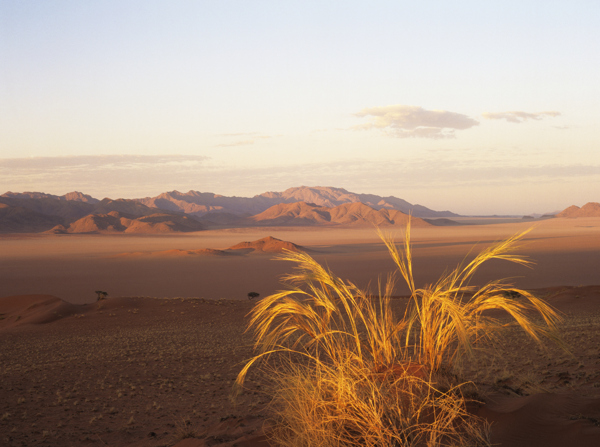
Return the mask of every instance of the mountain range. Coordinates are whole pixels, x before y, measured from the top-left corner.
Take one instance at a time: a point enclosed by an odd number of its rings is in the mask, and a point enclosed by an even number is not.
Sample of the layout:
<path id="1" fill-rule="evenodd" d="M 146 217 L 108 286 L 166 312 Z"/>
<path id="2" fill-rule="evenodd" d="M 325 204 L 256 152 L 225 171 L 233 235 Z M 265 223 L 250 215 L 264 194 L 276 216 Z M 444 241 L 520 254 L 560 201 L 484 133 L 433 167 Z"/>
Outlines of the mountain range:
<path id="1" fill-rule="evenodd" d="M 200 231 L 204 229 L 258 226 L 386 226 L 405 225 L 409 214 L 413 215 L 412 222 L 416 226 L 457 224 L 450 219 L 460 216 L 449 211 L 436 211 L 392 196 L 384 197 L 372 194 L 356 194 L 341 188 L 303 186 L 288 189 L 282 192 L 267 192 L 250 198 L 242 197 L 231 197 L 195 191 L 184 193 L 176 191 L 166 192 L 154 197 L 135 199 L 99 199 L 76 191 L 60 196 L 37 192 L 8 192 L 0 196 L 0 233 L 32 233 L 45 232 L 57 234 L 80 233 L 159 233 Z M 561 213 L 557 217 L 600 216 L 600 204 L 588 203 L 581 208 L 572 206 Z"/>
<path id="2" fill-rule="evenodd" d="M 353 193 L 341 188 L 327 187 L 310 187 L 302 186 L 288 189 L 282 192 L 267 192 L 250 198 L 240 197 L 229 197 L 211 193 L 203 193 L 196 191 L 190 191 L 186 193 L 175 191 L 167 192 L 154 197 L 149 197 L 136 200 L 144 205 L 170 211 L 178 211 L 200 217 L 212 213 L 229 213 L 237 215 L 253 215 L 258 214 L 275 205 L 304 202 L 323 207 L 332 208 L 343 204 L 354 203 L 362 203 L 375 210 L 386 209 L 393 209 L 422 218 L 455 217 L 459 215 L 448 211 L 435 211 L 418 204 L 414 205 L 404 200 L 392 196 L 384 197 L 371 194 L 361 194 Z"/>

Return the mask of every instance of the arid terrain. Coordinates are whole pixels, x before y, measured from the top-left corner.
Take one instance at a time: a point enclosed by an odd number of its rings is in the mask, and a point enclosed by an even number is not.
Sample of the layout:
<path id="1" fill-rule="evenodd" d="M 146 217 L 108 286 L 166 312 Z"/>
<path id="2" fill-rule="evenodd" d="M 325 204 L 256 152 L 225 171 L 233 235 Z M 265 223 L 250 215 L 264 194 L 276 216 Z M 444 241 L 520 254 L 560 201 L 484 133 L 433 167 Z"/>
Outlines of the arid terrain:
<path id="1" fill-rule="evenodd" d="M 9 234 L 0 236 L 0 446 L 46 446 L 138 446 L 267 445 L 262 428 L 270 413 L 265 392 L 269 379 L 252 373 L 246 389 L 235 404 L 228 400 L 233 380 L 252 351 L 252 334 L 245 332 L 247 314 L 256 302 L 247 300 L 248 292 L 258 292 L 261 298 L 279 289 L 279 277 L 292 269 L 291 264 L 274 260 L 280 245 L 295 244 L 342 277 L 372 289 L 395 268 L 374 228 L 321 228 L 257 227 L 162 235 L 100 234 Z M 534 226 L 518 251 L 537 262 L 532 269 L 500 262 L 489 263 L 475 278 L 479 282 L 508 277 L 518 286 L 533 291 L 565 314 L 561 331 L 570 353 L 552 345 L 541 348 L 510 327 L 504 343 L 464 366 L 464 378 L 475 382 L 482 405 L 476 411 L 492 423 L 492 441 L 505 446 L 600 445 L 600 218 L 580 217 L 524 222 L 487 221 L 485 225 L 427 226 L 413 228 L 415 278 L 418 285 L 434 281 L 444 272 L 491 243 Z M 395 305 L 401 313 L 407 290 L 399 283 Z M 96 302 L 96 290 L 107 291 L 108 299 Z M 402 228 L 392 228 L 400 241 Z"/>

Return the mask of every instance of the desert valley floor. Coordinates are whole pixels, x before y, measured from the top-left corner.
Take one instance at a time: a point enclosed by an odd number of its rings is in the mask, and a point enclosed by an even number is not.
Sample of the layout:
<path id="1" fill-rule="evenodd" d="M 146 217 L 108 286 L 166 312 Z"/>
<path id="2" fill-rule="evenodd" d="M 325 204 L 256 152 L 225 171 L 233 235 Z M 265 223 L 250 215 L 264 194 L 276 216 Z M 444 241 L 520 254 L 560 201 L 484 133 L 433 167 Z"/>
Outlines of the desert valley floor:
<path id="1" fill-rule="evenodd" d="M 268 445 L 262 428 L 269 415 L 268 398 L 263 394 L 266 378 L 251 374 L 246 390 L 234 405 L 229 399 L 233 379 L 252 352 L 252 336 L 244 331 L 253 302 L 246 298 L 250 291 L 266 297 L 280 288 L 279 278 L 294 267 L 273 259 L 277 253 L 240 251 L 234 254 L 214 251 L 270 236 L 297 244 L 339 276 L 376 291 L 377 282 L 395 269 L 374 228 L 358 229 L 272 227 L 198 232 L 184 235 L 0 235 L 0 445 L 13 446 L 153 446 Z M 555 347 L 540 348 L 512 329 L 495 357 L 476 359 L 463 373 L 477 384 L 484 403 L 478 411 L 492 423 L 493 442 L 506 446 L 600 446 L 600 218 L 558 219 L 531 222 L 488 221 L 480 225 L 413 228 L 414 269 L 417 286 L 434 281 L 445 271 L 492 243 L 534 226 L 518 251 L 537 263 L 531 268 L 499 262 L 490 263 L 475 277 L 478 283 L 509 277 L 516 286 L 533 291 L 565 314 L 562 330 L 570 354 Z M 107 291 L 108 299 L 97 303 L 95 290 Z M 407 289 L 399 282 L 396 295 L 406 295 Z M 395 304 L 401 308 L 404 302 L 400 297 Z"/>
<path id="2" fill-rule="evenodd" d="M 270 236 L 299 245 L 340 277 L 351 280 L 361 287 L 376 286 L 378 280 L 394 270 L 394 265 L 374 228 L 344 229 L 337 228 L 271 227 L 205 231 L 185 234 L 164 235 L 84 234 L 62 235 L 0 235 L 0 296 L 43 293 L 57 296 L 69 302 L 81 304 L 96 300 L 95 290 L 103 290 L 112 296 L 189 297 L 212 299 L 246 299 L 247 293 L 253 291 L 265 296 L 280 288 L 279 277 L 291 269 L 291 265 L 273 260 L 276 253 L 255 253 L 225 256 L 193 252 L 202 249 L 224 249 L 245 241 L 253 241 Z M 514 277 L 516 286 L 532 288 L 566 285 L 589 285 L 599 283 L 597 267 L 600 263 L 600 218 L 565 219 L 447 227 L 432 226 L 412 229 L 416 282 L 420 284 L 435 281 L 447 268 L 453 268 L 466 257 L 477 252 L 486 245 L 532 227 L 532 231 L 526 236 L 520 253 L 529 257 L 537 264 L 531 269 L 504 263 L 490 264 L 482 273 L 481 280 Z M 400 245 L 403 233 L 396 227 L 391 233 Z M 398 294 L 407 292 L 399 283 Z"/>

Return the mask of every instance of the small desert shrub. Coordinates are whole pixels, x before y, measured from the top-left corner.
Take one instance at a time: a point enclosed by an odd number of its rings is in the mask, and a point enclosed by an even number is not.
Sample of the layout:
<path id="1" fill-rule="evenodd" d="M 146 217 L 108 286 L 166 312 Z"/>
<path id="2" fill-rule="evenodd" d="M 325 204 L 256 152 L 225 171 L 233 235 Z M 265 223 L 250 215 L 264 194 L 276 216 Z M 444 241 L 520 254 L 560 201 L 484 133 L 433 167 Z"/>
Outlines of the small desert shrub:
<path id="1" fill-rule="evenodd" d="M 525 291 L 494 282 L 478 289 L 470 286 L 469 281 L 480 265 L 489 259 L 502 259 L 526 265 L 526 259 L 508 253 L 524 233 L 486 249 L 473 260 L 445 275 L 436 283 L 421 289 L 415 288 L 412 271 L 409 224 L 407 228 L 403 251 L 399 251 L 391 240 L 381 235 L 411 292 L 410 302 L 404 315 L 398 319 L 392 312 L 391 297 L 395 282 L 391 279 L 380 288 L 378 296 L 373 297 L 349 282 L 338 278 L 304 253 L 286 252 L 280 259 L 296 263 L 296 272 L 284 278 L 290 289 L 269 296 L 257 303 L 252 313 L 250 325 L 255 331 L 257 355 L 247 363 L 235 382 L 239 391 L 250 368 L 257 363 L 273 380 L 273 406 L 278 418 L 274 434 L 275 441 L 284 446 L 304 447 L 313 446 L 489 446 L 489 425 L 467 411 L 467 399 L 463 392 L 464 385 L 452 373 L 454 364 L 473 351 L 474 344 L 480 339 L 493 336 L 504 324 L 483 314 L 488 309 L 503 309 L 536 341 L 545 336 L 555 338 L 556 313 L 544 303 Z M 537 311 L 544 323 L 534 322 L 529 311 Z"/>
<path id="2" fill-rule="evenodd" d="M 197 427 L 193 425 L 189 418 L 181 418 L 175 422 L 175 437 L 179 440 L 190 438 L 195 438 L 201 435 L 201 431 Z"/>

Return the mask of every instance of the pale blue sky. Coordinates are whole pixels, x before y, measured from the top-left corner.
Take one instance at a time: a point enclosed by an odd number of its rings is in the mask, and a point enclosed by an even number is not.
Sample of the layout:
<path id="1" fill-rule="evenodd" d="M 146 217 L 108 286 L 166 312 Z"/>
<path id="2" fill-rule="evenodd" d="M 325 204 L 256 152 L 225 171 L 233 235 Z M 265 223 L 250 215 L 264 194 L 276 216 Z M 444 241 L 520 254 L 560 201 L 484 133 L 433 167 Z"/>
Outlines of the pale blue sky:
<path id="1" fill-rule="evenodd" d="M 395 196 L 433 208 L 468 214 L 547 212 L 600 199 L 600 81 L 600 1 L 420 1 L 172 1 L 0 1 L 0 192 L 34 190 L 60 194 L 76 189 L 98 197 L 139 197 L 176 189 L 245 196 L 302 185 L 340 186 L 352 191 Z"/>

